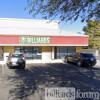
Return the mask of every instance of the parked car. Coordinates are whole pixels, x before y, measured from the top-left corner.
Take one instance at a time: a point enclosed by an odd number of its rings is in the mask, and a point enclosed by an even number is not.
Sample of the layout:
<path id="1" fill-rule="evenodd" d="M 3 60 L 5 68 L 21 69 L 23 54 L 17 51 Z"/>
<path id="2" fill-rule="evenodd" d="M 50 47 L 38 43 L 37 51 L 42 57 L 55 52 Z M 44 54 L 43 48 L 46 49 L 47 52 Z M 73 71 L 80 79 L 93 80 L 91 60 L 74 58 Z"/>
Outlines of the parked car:
<path id="1" fill-rule="evenodd" d="M 26 65 L 25 61 L 26 63 L 24 54 L 20 53 L 10 53 L 7 60 L 7 66 L 10 68 L 20 68 L 24 69 L 25 67 L 25 63 Z"/>
<path id="2" fill-rule="evenodd" d="M 65 56 L 65 62 L 69 62 L 67 63 L 71 62 L 75 63 L 79 66 L 83 66 L 87 65 L 88 66 L 94 66 L 96 63 L 97 62 L 95 56 L 93 54 L 87 53 L 77 52 L 75 53 L 74 53 L 70 55 Z"/>

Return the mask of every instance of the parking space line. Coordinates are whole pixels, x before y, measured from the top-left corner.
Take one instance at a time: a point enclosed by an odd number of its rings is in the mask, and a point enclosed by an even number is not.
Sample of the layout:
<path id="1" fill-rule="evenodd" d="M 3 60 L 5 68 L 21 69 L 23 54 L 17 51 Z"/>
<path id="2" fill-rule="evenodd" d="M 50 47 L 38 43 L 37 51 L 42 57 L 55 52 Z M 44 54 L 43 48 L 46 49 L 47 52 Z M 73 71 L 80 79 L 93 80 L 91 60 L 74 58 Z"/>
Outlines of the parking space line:
<path id="1" fill-rule="evenodd" d="M 59 70 L 47 64 L 44 65 L 48 65 L 47 66 L 58 71 L 62 71 L 60 70 Z"/>
<path id="2" fill-rule="evenodd" d="M 33 73 L 35 73 L 31 70 L 32 69 L 27 66 L 26 67 L 27 69 Z"/>

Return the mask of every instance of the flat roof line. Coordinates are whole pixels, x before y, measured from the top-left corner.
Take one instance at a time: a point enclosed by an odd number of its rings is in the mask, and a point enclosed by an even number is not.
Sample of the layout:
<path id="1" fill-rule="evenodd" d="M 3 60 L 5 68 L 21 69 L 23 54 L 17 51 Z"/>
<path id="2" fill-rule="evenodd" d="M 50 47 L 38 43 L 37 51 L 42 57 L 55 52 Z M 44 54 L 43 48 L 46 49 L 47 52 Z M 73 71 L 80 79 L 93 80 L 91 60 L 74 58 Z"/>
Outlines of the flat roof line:
<path id="1" fill-rule="evenodd" d="M 0 18 L 0 20 L 16 20 L 29 21 L 42 21 L 49 22 L 47 21 L 56 22 L 58 23 L 60 21 L 56 20 L 50 20 L 38 19 L 27 19 L 15 18 Z"/>

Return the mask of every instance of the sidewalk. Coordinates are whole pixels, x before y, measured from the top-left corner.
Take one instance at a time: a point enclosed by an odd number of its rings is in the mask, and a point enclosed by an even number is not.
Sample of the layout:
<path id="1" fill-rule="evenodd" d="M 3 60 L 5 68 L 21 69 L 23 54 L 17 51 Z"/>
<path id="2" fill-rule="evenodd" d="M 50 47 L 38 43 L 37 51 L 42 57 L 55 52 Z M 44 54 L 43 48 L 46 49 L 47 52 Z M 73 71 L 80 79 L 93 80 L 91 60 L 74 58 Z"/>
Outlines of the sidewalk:
<path id="1" fill-rule="evenodd" d="M 61 60 L 57 59 L 59 60 L 26 60 L 26 64 L 30 64 L 39 63 L 63 63 L 65 61 Z"/>
<path id="2" fill-rule="evenodd" d="M 97 62 L 95 66 L 96 66 L 100 67 L 100 60 L 97 60 Z"/>

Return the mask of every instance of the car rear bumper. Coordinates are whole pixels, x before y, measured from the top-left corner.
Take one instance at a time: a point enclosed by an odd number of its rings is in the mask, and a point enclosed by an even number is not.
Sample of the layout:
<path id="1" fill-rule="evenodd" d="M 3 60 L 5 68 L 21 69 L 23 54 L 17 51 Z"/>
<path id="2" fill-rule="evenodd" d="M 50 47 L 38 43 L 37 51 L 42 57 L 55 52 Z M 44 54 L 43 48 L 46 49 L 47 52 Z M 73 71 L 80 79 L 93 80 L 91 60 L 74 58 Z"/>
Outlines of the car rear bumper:
<path id="1" fill-rule="evenodd" d="M 25 67 L 25 63 L 19 63 L 21 64 L 10 62 L 8 65 L 9 68 L 24 68 Z"/>

